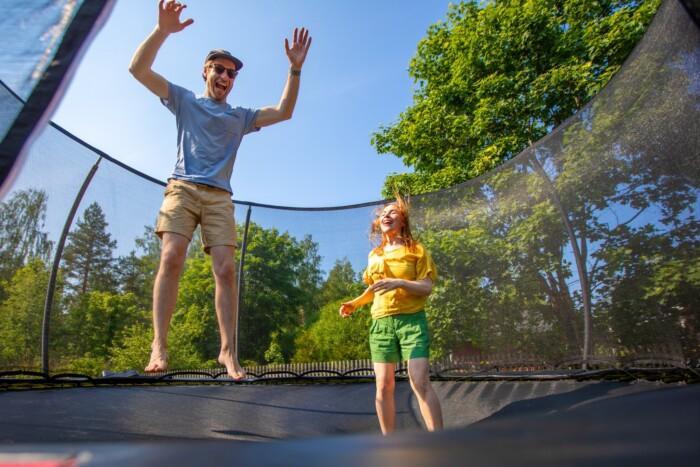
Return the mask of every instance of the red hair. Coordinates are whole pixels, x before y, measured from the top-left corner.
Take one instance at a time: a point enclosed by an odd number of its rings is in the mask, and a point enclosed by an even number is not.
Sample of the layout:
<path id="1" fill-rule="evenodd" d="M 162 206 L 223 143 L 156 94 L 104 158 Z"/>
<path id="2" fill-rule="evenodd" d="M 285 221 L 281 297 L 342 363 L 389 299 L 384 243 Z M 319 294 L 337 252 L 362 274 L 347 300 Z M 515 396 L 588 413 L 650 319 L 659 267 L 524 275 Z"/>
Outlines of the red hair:
<path id="1" fill-rule="evenodd" d="M 410 251 L 414 251 L 416 242 L 411 232 L 409 211 L 410 207 L 409 201 L 404 199 L 399 193 L 395 193 L 396 201 L 384 205 L 375 211 L 376 218 L 372 221 L 370 229 L 370 238 L 373 242 L 378 244 L 373 250 L 377 255 L 382 255 L 384 248 L 387 243 L 387 237 L 381 233 L 381 213 L 386 207 L 392 205 L 396 207 L 402 221 L 402 226 L 399 235 L 405 245 Z"/>

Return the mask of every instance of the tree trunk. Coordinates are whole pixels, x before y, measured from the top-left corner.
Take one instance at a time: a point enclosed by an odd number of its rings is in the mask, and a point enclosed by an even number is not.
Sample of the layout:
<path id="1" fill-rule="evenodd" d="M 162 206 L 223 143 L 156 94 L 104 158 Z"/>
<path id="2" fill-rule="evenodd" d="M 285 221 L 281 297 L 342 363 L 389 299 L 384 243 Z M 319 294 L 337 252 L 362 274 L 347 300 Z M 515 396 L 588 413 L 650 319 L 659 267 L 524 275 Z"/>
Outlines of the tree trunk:
<path id="1" fill-rule="evenodd" d="M 559 211 L 564 225 L 568 234 L 569 240 L 573 253 L 578 273 L 583 301 L 584 315 L 584 338 L 582 356 L 582 365 L 585 370 L 588 366 L 588 363 L 591 350 L 592 319 L 590 289 L 585 259 L 581 252 L 572 224 L 553 184 L 534 154 L 530 159 L 533 167 L 537 173 L 541 176 L 549 188 L 548 193 L 553 202 Z"/>

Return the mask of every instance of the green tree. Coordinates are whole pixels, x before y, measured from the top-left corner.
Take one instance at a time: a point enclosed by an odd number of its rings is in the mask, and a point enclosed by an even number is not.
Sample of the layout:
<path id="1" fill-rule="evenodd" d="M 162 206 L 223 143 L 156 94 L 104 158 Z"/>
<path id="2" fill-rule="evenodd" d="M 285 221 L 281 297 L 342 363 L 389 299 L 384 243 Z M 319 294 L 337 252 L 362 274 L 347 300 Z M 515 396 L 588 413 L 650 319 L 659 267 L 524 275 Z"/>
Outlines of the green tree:
<path id="1" fill-rule="evenodd" d="M 303 323 L 304 317 L 316 313 L 307 309 L 315 306 L 320 274 L 319 267 L 320 259 L 317 253 L 317 247 L 310 237 L 298 241 L 287 233 L 281 233 L 275 229 L 264 229 L 252 222 L 249 227 L 242 306 L 239 319 L 239 348 L 242 358 L 259 362 L 265 361 L 265 352 L 269 349 L 273 334 L 277 333 L 279 343 L 285 360 L 289 360 L 293 354 L 293 336 Z"/>
<path id="2" fill-rule="evenodd" d="M 560 239 L 550 237 L 552 213 L 542 206 L 539 212 L 526 209 L 536 200 L 527 199 L 516 183 L 523 178 L 504 171 L 492 176 L 490 186 L 469 186 L 452 192 L 450 196 L 433 198 L 438 204 L 425 205 L 415 211 L 419 238 L 431 253 L 438 269 L 438 280 L 426 306 L 431 327 L 433 357 L 444 357 L 468 342 L 485 353 L 521 353 L 546 355 L 549 360 L 555 360 L 578 348 L 576 339 L 561 339 L 562 330 L 577 329 L 578 322 L 570 316 L 564 303 L 552 300 L 541 287 L 541 277 L 548 278 L 547 271 L 558 271 L 565 280 L 570 274 L 568 267 L 561 263 Z M 498 182 L 514 186 L 514 190 L 503 193 L 491 189 Z M 488 200 L 483 198 L 483 191 L 491 194 Z M 528 220 L 532 223 L 525 228 Z"/>
<path id="3" fill-rule="evenodd" d="M 321 309 L 319 319 L 297 336 L 296 343 L 296 352 L 292 361 L 298 362 L 337 361 L 370 358 L 368 339 L 371 316 L 366 308 L 357 311 L 347 318 L 340 318 L 338 310 L 343 300 L 336 300 L 325 305 Z"/>
<path id="4" fill-rule="evenodd" d="M 259 362 L 289 360 L 294 352 L 294 339 L 306 313 L 318 313 L 311 308 L 316 306 L 316 295 L 319 287 L 320 275 L 317 246 L 309 236 L 300 241 L 285 233 L 280 233 L 274 229 L 264 229 L 253 223 L 249 227 L 248 247 L 246 256 L 245 281 L 242 304 L 239 316 L 239 351 L 242 359 Z M 214 301 L 215 284 L 211 269 L 211 259 L 208 255 L 192 254 L 187 259 L 180 283 L 177 306 L 172 319 L 169 349 L 179 356 L 171 358 L 173 369 L 179 365 L 201 366 L 214 364 L 219 351 L 220 340 Z M 116 345 L 114 349 L 116 362 L 120 365 L 135 365 L 140 358 L 149 356 L 137 347 L 143 344 L 148 348 L 151 343 L 138 337 L 133 327 L 131 333 L 123 345 Z"/>
<path id="5" fill-rule="evenodd" d="M 202 240 L 201 227 L 199 225 L 192 234 L 192 238 L 188 246 L 187 254 L 187 258 L 204 258 L 205 254 L 202 244 Z"/>
<path id="6" fill-rule="evenodd" d="M 383 127 L 374 135 L 372 141 L 378 152 L 396 154 L 414 173 L 391 175 L 385 181 L 384 194 L 389 197 L 395 188 L 415 194 L 448 187 L 480 175 L 512 158 L 530 144 L 542 137 L 584 105 L 617 71 L 642 34 L 661 1 L 609 0 L 592 2 L 585 0 L 531 0 L 526 2 L 510 0 L 486 3 L 482 8 L 475 0 L 451 5 L 445 20 L 430 27 L 409 67 L 409 73 L 417 85 L 412 106 L 402 113 L 395 124 Z"/>
<path id="7" fill-rule="evenodd" d="M 323 304 L 340 299 L 347 299 L 352 298 L 361 294 L 365 287 L 359 278 L 359 274 L 354 271 L 351 262 L 346 258 L 336 260 L 320 290 L 319 301 Z"/>
<path id="8" fill-rule="evenodd" d="M 68 354 L 75 357 L 95 358 L 103 367 L 109 357 L 109 349 L 124 338 L 125 330 L 137 323 L 149 323 L 150 314 L 147 310 L 138 308 L 137 297 L 131 293 L 119 294 L 111 292 L 93 291 L 80 296 L 79 300 L 71 307 L 70 312 L 66 317 L 66 325 Z"/>
<path id="9" fill-rule="evenodd" d="M 123 337 L 119 342 L 115 342 L 113 346 L 109 349 L 111 368 L 114 371 L 121 371 L 130 370 L 141 371 L 146 365 L 150 356 L 153 333 L 152 325 L 143 323 L 138 323 L 125 329 Z M 173 360 L 173 354 L 182 348 L 173 345 L 171 340 L 169 351 L 170 366 L 177 368 L 177 364 Z"/>
<path id="10" fill-rule="evenodd" d="M 282 346 L 279 341 L 279 333 L 273 332 L 271 336 L 270 346 L 265 352 L 264 356 L 266 363 L 271 364 L 281 364 L 285 363 L 285 359 L 282 350 Z"/>
<path id="11" fill-rule="evenodd" d="M 33 258 L 39 258 L 45 262 L 49 262 L 52 246 L 44 229 L 46 217 L 47 199 L 46 191 L 29 189 L 15 192 L 7 201 L 0 203 L 0 279 L 9 280 L 16 269 L 25 264 Z"/>
<path id="12" fill-rule="evenodd" d="M 654 351 L 664 351 L 669 354 L 682 354 L 690 363 L 700 361 L 700 340 L 697 333 L 700 328 L 700 266 L 697 260 L 700 249 L 700 224 L 691 223 L 670 235 L 660 232 L 649 225 L 637 229 L 621 228 L 616 238 L 596 254 L 607 265 L 596 272 L 596 282 L 602 295 L 610 298 L 598 304 L 596 333 L 601 336 L 612 334 L 608 340 L 617 347 L 628 353 L 634 353 L 635 349 L 644 349 L 645 354 Z"/>
<path id="13" fill-rule="evenodd" d="M 0 366 L 7 367 L 14 367 L 18 366 L 35 367 L 39 365 L 41 354 L 41 343 L 44 296 L 48 281 L 49 273 L 45 264 L 40 259 L 36 258 L 25 265 L 16 270 L 14 275 L 4 286 L 8 296 L 0 305 Z M 53 321 L 54 329 L 61 327 L 61 317 L 54 313 L 57 318 Z"/>
<path id="14" fill-rule="evenodd" d="M 181 278 L 177 304 L 172 321 L 172 334 L 180 336 L 179 342 L 192 351 L 192 358 L 202 365 L 206 362 L 214 359 L 219 355 L 220 343 L 219 331 L 214 301 L 215 295 L 215 284 L 211 268 L 211 259 L 209 255 L 192 257 L 186 260 L 185 269 Z"/>
<path id="15" fill-rule="evenodd" d="M 692 297 L 698 283 L 687 258 L 697 259 L 697 221 L 691 207 L 697 204 L 697 168 L 691 139 L 678 138 L 657 123 L 661 121 L 686 121 L 697 116 L 696 101 L 688 97 L 693 80 L 680 64 L 688 52 L 681 50 L 671 66 L 667 55 L 669 46 L 656 48 L 648 43 L 617 77 L 605 95 L 568 123 L 564 129 L 496 173 L 442 193 L 442 200 L 426 199 L 417 223 L 443 274 L 428 306 L 440 351 L 450 352 L 455 344 L 469 340 L 488 350 L 538 349 L 552 362 L 584 350 L 584 355 L 621 355 L 625 347 L 682 342 L 685 355 L 697 355 L 697 306 Z M 410 73 L 417 83 L 414 103 L 394 125 L 382 128 L 372 139 L 379 152 L 396 154 L 415 172 L 386 178 L 384 193 L 388 195 L 396 185 L 404 192 L 419 193 L 448 187 L 482 175 L 544 136 L 579 109 L 615 75 L 657 9 L 661 1 L 606 1 L 600 2 L 535 0 L 526 2 L 466 2 L 452 7 L 445 22 L 432 26 L 411 63 Z"/>
<path id="16" fill-rule="evenodd" d="M 691 297 L 698 285 L 689 263 L 698 257 L 698 224 L 693 208 L 697 203 L 698 174 L 693 139 L 678 138 L 670 128 L 660 127 L 655 132 L 639 132 L 657 121 L 678 121 L 698 112 L 696 101 L 687 98 L 686 90 L 693 80 L 684 69 L 674 66 L 653 67 L 652 63 L 665 63 L 668 52 L 648 44 L 636 55 L 645 59 L 631 61 L 606 93 L 554 135 L 511 163 L 477 181 L 449 189 L 437 197 L 425 197 L 415 219 L 444 276 L 431 301 L 440 320 L 435 327 L 449 341 L 449 325 L 470 321 L 468 326 L 453 333 L 467 336 L 486 349 L 525 347 L 528 342 L 546 342 L 557 346 L 531 348 L 547 349 L 548 362 L 569 356 L 588 342 L 590 353 L 604 357 L 631 353 L 628 348 L 644 344 L 650 348 L 682 342 L 685 355 L 697 355 L 697 307 Z M 500 338 L 509 334 L 503 323 L 512 323 L 510 344 Z M 582 325 L 588 313 L 591 327 Z M 482 258 L 472 270 L 473 258 Z M 669 287 L 658 287 L 664 279 Z M 489 324 L 490 315 L 499 317 Z"/>
<path id="17" fill-rule="evenodd" d="M 141 371 L 148 361 L 150 355 L 153 330 L 150 323 L 137 323 L 124 330 L 122 339 L 114 344 L 110 349 L 110 368 L 115 371 L 133 370 Z M 190 338 L 180 326 L 175 326 L 169 336 L 169 364 L 171 369 L 186 368 L 200 368 L 206 365 L 213 365 L 212 360 L 204 361 L 198 352 L 193 346 Z"/>
<path id="18" fill-rule="evenodd" d="M 117 241 L 113 240 L 107 229 L 108 225 L 103 212 L 98 203 L 94 202 L 85 209 L 82 217 L 77 220 L 75 229 L 68 234 L 66 246 L 63 253 L 63 262 L 62 267 L 66 283 L 67 292 L 74 297 L 84 294 L 90 291 L 113 291 L 115 287 L 114 264 L 113 251 L 116 247 Z"/>
<path id="19" fill-rule="evenodd" d="M 321 261 L 321 257 L 318 252 L 318 246 L 313 240 L 309 234 L 304 239 L 298 242 L 298 246 L 304 254 L 303 258 L 297 268 L 297 279 L 296 283 L 298 288 L 302 293 L 300 315 L 300 322 L 303 323 L 317 314 L 320 307 L 323 302 L 319 294 L 322 280 L 320 267 Z M 290 348 L 288 344 L 286 356 L 290 355 Z M 292 344 L 293 339 L 287 339 L 287 343 Z"/>
<path id="20" fill-rule="evenodd" d="M 127 255 L 118 259 L 116 270 L 118 289 L 121 293 L 132 293 L 137 299 L 140 308 L 151 309 L 153 287 L 156 273 L 158 269 L 160 258 L 160 241 L 154 232 L 153 227 L 145 226 L 143 236 L 135 240 L 136 248 Z"/>

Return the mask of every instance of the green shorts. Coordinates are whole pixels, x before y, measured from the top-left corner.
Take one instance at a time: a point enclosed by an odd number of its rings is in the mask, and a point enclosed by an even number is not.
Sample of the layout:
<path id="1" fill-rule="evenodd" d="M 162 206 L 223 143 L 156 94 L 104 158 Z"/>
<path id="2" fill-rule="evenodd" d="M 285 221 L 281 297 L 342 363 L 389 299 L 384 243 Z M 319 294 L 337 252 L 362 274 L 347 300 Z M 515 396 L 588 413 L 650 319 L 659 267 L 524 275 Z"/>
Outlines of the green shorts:
<path id="1" fill-rule="evenodd" d="M 377 319 L 373 319 L 370 329 L 369 341 L 372 361 L 378 363 L 396 363 L 416 358 L 429 358 L 429 336 L 426 315 L 424 311 L 414 313 L 393 315 Z"/>

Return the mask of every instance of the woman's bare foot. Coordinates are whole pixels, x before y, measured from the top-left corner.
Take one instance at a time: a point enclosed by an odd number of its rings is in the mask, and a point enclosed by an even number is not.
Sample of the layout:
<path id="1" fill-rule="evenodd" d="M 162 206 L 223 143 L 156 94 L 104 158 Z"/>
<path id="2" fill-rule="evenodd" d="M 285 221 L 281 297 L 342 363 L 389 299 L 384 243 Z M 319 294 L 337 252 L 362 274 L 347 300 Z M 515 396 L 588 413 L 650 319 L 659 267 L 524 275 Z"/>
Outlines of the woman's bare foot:
<path id="1" fill-rule="evenodd" d="M 166 371 L 168 366 L 168 355 L 167 350 L 160 347 L 153 345 L 151 355 L 148 365 L 144 368 L 146 373 Z"/>
<path id="2" fill-rule="evenodd" d="M 237 358 L 230 352 L 222 350 L 218 358 L 218 362 L 222 365 L 226 367 L 228 375 L 235 380 L 241 380 L 246 378 L 246 373 L 242 366 L 239 363 Z"/>

